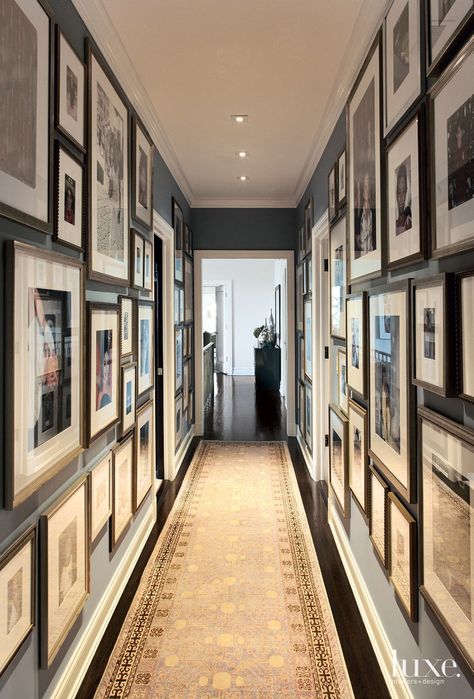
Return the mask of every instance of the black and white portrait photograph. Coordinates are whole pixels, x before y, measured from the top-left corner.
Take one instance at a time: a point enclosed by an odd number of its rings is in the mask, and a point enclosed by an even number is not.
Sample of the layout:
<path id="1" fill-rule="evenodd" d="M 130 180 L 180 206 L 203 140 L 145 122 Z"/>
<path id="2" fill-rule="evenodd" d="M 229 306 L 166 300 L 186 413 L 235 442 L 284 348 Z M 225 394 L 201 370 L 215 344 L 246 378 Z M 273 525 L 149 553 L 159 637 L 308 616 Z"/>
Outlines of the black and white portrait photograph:
<path id="1" fill-rule="evenodd" d="M 409 3 L 407 2 L 394 25 L 392 38 L 393 44 L 393 80 L 394 92 L 396 93 L 403 82 L 408 75 L 410 66 L 409 27 Z"/>
<path id="2" fill-rule="evenodd" d="M 58 26 L 56 37 L 56 59 L 57 63 L 56 72 L 57 77 L 56 126 L 79 150 L 85 151 L 85 66 L 65 37 Z"/>
<path id="3" fill-rule="evenodd" d="M 83 250 L 83 195 L 84 169 L 82 164 L 57 142 L 56 147 L 57 179 L 55 186 L 56 203 L 54 235 L 57 240 L 66 245 L 78 250 Z"/>
<path id="4" fill-rule="evenodd" d="M 471 95 L 448 119 L 447 123 L 448 167 L 448 209 L 450 210 L 460 206 L 474 198 L 474 95 Z"/>
<path id="5" fill-rule="evenodd" d="M 412 228 L 411 196 L 411 159 L 409 155 L 395 170 L 396 191 L 395 195 L 397 203 L 397 217 L 395 223 L 395 235 L 397 236 L 406 231 Z"/>
<path id="6" fill-rule="evenodd" d="M 351 364 L 355 369 L 359 369 L 360 359 L 360 319 L 357 317 L 351 317 Z"/>
<path id="7" fill-rule="evenodd" d="M 398 453 L 400 453 L 400 333 L 399 324 L 401 319 L 397 316 L 376 316 L 375 321 L 376 334 L 375 341 L 375 404 L 376 408 L 375 427 L 377 434 Z"/>
<path id="8" fill-rule="evenodd" d="M 450 43 L 455 37 L 462 26 L 463 22 L 472 10 L 472 0 L 429 0 L 430 19 L 429 48 L 429 56 L 431 67 L 434 67 L 440 60 L 448 49 Z"/>
<path id="9" fill-rule="evenodd" d="M 414 319 L 415 323 L 413 383 L 434 393 L 446 396 L 457 392 L 456 331 L 453 311 L 454 305 L 454 281 L 451 275 L 440 274 L 436 276 L 414 281 Z"/>
<path id="10" fill-rule="evenodd" d="M 435 328 L 436 322 L 436 312 L 435 308 L 423 308 L 424 319 L 423 336 L 424 358 L 434 360 L 436 356 Z"/>
<path id="11" fill-rule="evenodd" d="M 366 333 L 367 314 L 366 313 L 366 293 L 349 295 L 346 300 L 346 317 L 347 365 L 347 382 L 350 388 L 356 391 L 360 396 L 364 397 L 366 393 L 366 359 L 365 355 L 367 346 Z"/>
<path id="12" fill-rule="evenodd" d="M 113 383 L 112 381 L 114 369 L 112 365 L 114 353 L 114 345 L 113 330 L 109 328 L 96 331 L 96 412 L 112 403 L 113 397 Z"/>

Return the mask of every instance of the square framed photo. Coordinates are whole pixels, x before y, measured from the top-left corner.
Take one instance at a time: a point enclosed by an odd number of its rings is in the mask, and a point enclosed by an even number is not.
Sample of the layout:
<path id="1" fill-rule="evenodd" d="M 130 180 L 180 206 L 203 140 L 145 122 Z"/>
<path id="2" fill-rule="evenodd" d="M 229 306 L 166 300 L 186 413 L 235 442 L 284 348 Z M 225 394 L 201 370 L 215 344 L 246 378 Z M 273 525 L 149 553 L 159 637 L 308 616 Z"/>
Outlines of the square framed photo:
<path id="1" fill-rule="evenodd" d="M 185 256 L 184 261 L 184 319 L 183 317 L 184 322 L 193 322 L 194 295 L 193 278 L 193 264 L 191 259 Z"/>
<path id="2" fill-rule="evenodd" d="M 81 151 L 85 153 L 85 108 L 86 86 L 86 72 L 84 64 L 62 33 L 59 24 L 56 28 L 56 103 L 55 107 L 56 123 L 56 128 L 62 133 Z"/>
<path id="3" fill-rule="evenodd" d="M 136 512 L 152 487 L 154 480 L 155 471 L 154 458 L 155 451 L 154 426 L 154 405 L 153 401 L 149 401 L 137 411 L 134 443 L 135 447 L 134 472 L 133 485 L 133 511 Z"/>
<path id="4" fill-rule="evenodd" d="M 7 247 L 6 288 L 10 290 L 11 301 L 6 308 L 6 419 L 5 428 L 6 440 L 5 507 L 11 509 L 34 493 L 40 486 L 79 455 L 83 447 L 83 412 L 84 284 L 83 263 L 47 249 L 40 249 L 17 242 L 10 242 Z"/>
<path id="5" fill-rule="evenodd" d="M 172 198 L 172 225 L 174 230 L 175 246 L 175 280 L 183 283 L 183 249 L 184 227 L 184 222 L 182 209 L 174 198 Z"/>
<path id="6" fill-rule="evenodd" d="M 86 46 L 88 60 L 88 100 L 89 108 L 88 131 L 88 150 L 89 172 L 88 201 L 89 219 L 88 234 L 88 278 L 107 283 L 118 284 L 125 287 L 129 286 L 129 217 L 128 110 L 114 86 L 115 81 L 108 69 L 96 56 L 91 44 L 88 40 Z"/>
<path id="7" fill-rule="evenodd" d="M 473 158 L 472 152 L 474 139 L 474 99 L 472 89 L 472 76 L 474 72 L 474 36 L 442 75 L 431 91 L 431 134 L 430 132 L 432 172 L 431 194 L 432 200 L 432 257 L 439 258 L 474 248 L 474 207 Z"/>
<path id="8" fill-rule="evenodd" d="M 304 371 L 306 380 L 312 381 L 312 303 L 311 299 L 305 299 L 304 304 L 304 345 L 305 349 L 304 358 Z"/>
<path id="9" fill-rule="evenodd" d="M 334 493 L 336 502 L 344 518 L 349 517 L 350 507 L 349 478 L 348 443 L 348 419 L 336 405 L 329 405 L 329 448 L 330 484 Z"/>
<path id="10" fill-rule="evenodd" d="M 353 494 L 357 503 L 366 519 L 368 511 L 367 507 L 368 451 L 368 428 L 367 411 L 352 400 L 349 400 L 348 411 L 348 439 L 349 487 Z"/>
<path id="11" fill-rule="evenodd" d="M 474 621 L 472 615 L 472 553 L 474 546 L 474 536 L 472 502 L 472 469 L 474 450 L 474 433 L 472 429 L 454 422 L 425 407 L 418 407 L 418 418 L 419 460 L 422 470 L 422 579 L 421 592 L 470 668 L 474 672 Z"/>
<path id="12" fill-rule="evenodd" d="M 421 90 L 421 38 L 420 23 L 421 15 L 420 0 L 393 0 L 384 21 L 384 123 L 385 135 L 391 130 L 420 94 Z"/>
<path id="13" fill-rule="evenodd" d="M 417 528 L 416 521 L 400 501 L 391 491 L 388 495 L 388 533 L 387 537 L 389 568 L 389 579 L 395 590 L 396 594 L 402 605 L 403 609 L 410 620 L 417 621 L 418 609 L 417 558 Z"/>
<path id="14" fill-rule="evenodd" d="M 346 298 L 346 332 L 347 354 L 348 358 L 347 367 L 347 383 L 350 388 L 357 393 L 364 399 L 367 397 L 367 320 L 367 296 L 366 292 L 361 292 L 363 293 L 351 295 Z"/>
<path id="15" fill-rule="evenodd" d="M 410 378 L 411 324 L 411 315 L 410 282 L 408 280 L 369 292 L 369 378 L 370 382 L 369 401 L 369 454 L 388 480 L 393 483 L 407 501 L 412 503 L 416 497 L 415 478 L 416 477 L 413 432 L 412 428 L 414 409 L 414 393 Z"/>
<path id="16" fill-rule="evenodd" d="M 429 18 L 428 51 L 429 73 L 433 74 L 441 60 L 448 52 L 457 37 L 468 24 L 474 13 L 472 0 L 428 0 Z"/>
<path id="17" fill-rule="evenodd" d="M 311 452 L 312 450 L 312 386 L 305 383 L 305 439 L 308 447 Z"/>
<path id="18" fill-rule="evenodd" d="M 135 115 L 132 120 L 132 217 L 148 230 L 151 230 L 153 223 L 153 163 L 154 147 L 152 141 L 142 123 Z"/>
<path id="19" fill-rule="evenodd" d="M 138 300 L 137 325 L 137 331 L 136 335 L 138 344 L 137 348 L 138 360 L 138 397 L 140 397 L 154 386 L 154 304 L 150 301 Z"/>
<path id="20" fill-rule="evenodd" d="M 347 375 L 346 350 L 341 348 L 337 348 L 337 398 L 338 406 L 343 413 L 347 415 L 348 413 L 348 398 Z"/>
<path id="21" fill-rule="evenodd" d="M 339 212 L 340 212 L 347 202 L 346 180 L 347 178 L 346 155 L 346 150 L 344 149 L 338 158 L 337 165 L 337 205 Z"/>
<path id="22" fill-rule="evenodd" d="M 119 399 L 120 393 L 120 380 L 119 369 L 120 365 L 119 332 L 119 305 L 88 302 L 87 307 L 88 333 L 88 358 L 87 375 L 88 397 L 88 445 L 120 421 Z"/>
<path id="23" fill-rule="evenodd" d="M 349 152 L 349 180 L 350 185 L 348 201 L 348 283 L 381 276 L 383 265 L 381 211 L 382 213 L 381 166 L 381 42 L 379 32 L 349 97 L 347 105 L 347 140 Z"/>
<path id="24" fill-rule="evenodd" d="M 89 572 L 90 560 L 89 511 L 87 475 L 83 475 L 50 507 L 40 517 L 41 553 L 41 666 L 46 669 L 51 665 L 82 609 L 89 595 L 90 587 Z"/>
<path id="25" fill-rule="evenodd" d="M 331 299 L 331 336 L 336 338 L 345 339 L 346 335 L 345 310 L 346 282 L 346 220 L 343 216 L 330 231 L 330 277 Z"/>
<path id="26" fill-rule="evenodd" d="M 135 300 L 130 297 L 124 296 L 119 296 L 120 320 L 120 355 L 122 359 L 130 356 L 133 354 L 133 339 L 134 317 L 134 312 Z"/>
<path id="27" fill-rule="evenodd" d="M 183 425 L 184 419 L 182 401 L 182 394 L 175 398 L 175 452 L 179 447 L 183 437 Z"/>
<path id="28" fill-rule="evenodd" d="M 151 242 L 145 239 L 144 242 L 144 255 L 143 284 L 143 288 L 149 292 L 153 291 L 153 271 L 154 267 L 153 254 L 153 246 Z"/>
<path id="29" fill-rule="evenodd" d="M 132 362 L 121 366 L 121 390 L 120 423 L 120 436 L 122 437 L 128 433 L 135 425 L 136 417 L 137 366 L 136 362 Z"/>
<path id="30" fill-rule="evenodd" d="M 458 341 L 460 349 L 460 396 L 464 399 L 474 402 L 474 369 L 472 363 L 472 349 L 474 346 L 474 305 L 472 301 L 474 298 L 474 271 L 457 274 L 457 290 L 459 310 L 459 336 Z"/>
<path id="31" fill-rule="evenodd" d="M 110 451 L 90 470 L 88 479 L 89 485 L 90 525 L 89 527 L 91 544 L 95 540 L 107 523 L 112 513 L 112 452 Z"/>
<path id="32" fill-rule="evenodd" d="M 36 526 L 31 526 L 0 556 L 0 597 L 3 609 L 1 617 L 0 634 L 2 641 L 0 649 L 0 677 L 27 637 L 35 626 L 36 590 Z"/>
<path id="33" fill-rule="evenodd" d="M 140 289 L 144 287 L 144 253 L 145 239 L 135 230 L 131 228 L 131 249 L 132 253 L 131 258 L 132 263 L 131 274 L 131 278 L 132 286 L 137 289 Z"/>
<path id="34" fill-rule="evenodd" d="M 0 43 L 2 47 L 2 69 L 0 73 L 0 93 L 2 97 L 2 109 L 0 113 L 0 132 L 2 136 L 0 147 L 0 215 L 46 233 L 53 233 L 52 186 L 53 161 L 52 144 L 52 101 L 53 89 L 51 64 L 53 52 L 53 17 L 48 5 L 40 0 L 3 0 L 2 5 L 2 18 L 0 24 Z"/>
<path id="35" fill-rule="evenodd" d="M 388 568 L 387 551 L 387 506 L 388 486 L 373 466 L 369 463 L 369 487 L 368 491 L 369 497 L 369 534 L 375 552 L 379 561 L 384 568 Z"/>
<path id="36" fill-rule="evenodd" d="M 175 328 L 175 393 L 181 390 L 183 385 L 183 329 L 183 327 Z"/>
<path id="37" fill-rule="evenodd" d="M 305 248 L 306 254 L 311 253 L 312 247 L 312 230 L 314 223 L 313 219 L 314 211 L 313 199 L 311 196 L 304 208 L 304 222 L 305 244 Z"/>
<path id="38" fill-rule="evenodd" d="M 113 551 L 119 543 L 127 530 L 133 518 L 133 470 L 134 446 L 133 433 L 127 439 L 116 445 L 112 452 L 113 456 L 112 483 L 112 512 L 110 534 L 110 550 Z"/>
<path id="39" fill-rule="evenodd" d="M 68 153 L 57 141 L 55 150 L 57 179 L 55 185 L 55 218 L 54 237 L 61 243 L 79 251 L 83 251 L 83 212 L 84 190 L 84 168 L 81 162 Z"/>
<path id="40" fill-rule="evenodd" d="M 332 168 L 328 176 L 328 219 L 330 223 L 337 217 L 337 201 L 336 197 L 337 193 L 337 163 Z"/>

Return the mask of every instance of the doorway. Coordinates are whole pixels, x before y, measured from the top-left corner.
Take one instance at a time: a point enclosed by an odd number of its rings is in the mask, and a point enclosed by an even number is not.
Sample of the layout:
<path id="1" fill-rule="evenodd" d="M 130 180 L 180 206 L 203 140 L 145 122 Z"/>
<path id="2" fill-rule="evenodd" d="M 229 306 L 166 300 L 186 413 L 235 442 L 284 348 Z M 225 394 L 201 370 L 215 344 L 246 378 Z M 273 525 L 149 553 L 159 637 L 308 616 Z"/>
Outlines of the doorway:
<path id="1" fill-rule="evenodd" d="M 155 459 L 156 471 L 156 479 L 163 482 L 164 476 L 164 415 L 163 411 L 164 399 L 163 372 L 163 260 L 163 244 L 161 239 L 155 235 L 154 238 L 154 283 L 155 315 L 155 443 L 156 455 Z"/>

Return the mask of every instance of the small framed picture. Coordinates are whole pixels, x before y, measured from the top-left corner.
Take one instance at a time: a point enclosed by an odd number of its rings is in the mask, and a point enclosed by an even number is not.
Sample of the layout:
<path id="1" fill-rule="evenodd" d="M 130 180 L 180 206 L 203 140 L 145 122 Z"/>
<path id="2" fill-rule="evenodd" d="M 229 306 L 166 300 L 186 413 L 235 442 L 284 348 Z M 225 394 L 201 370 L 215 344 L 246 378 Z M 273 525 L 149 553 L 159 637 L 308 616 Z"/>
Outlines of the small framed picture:
<path id="1" fill-rule="evenodd" d="M 304 384 L 300 383 L 299 386 L 299 428 L 302 436 L 305 440 L 306 430 L 305 405 L 305 388 Z"/>
<path id="2" fill-rule="evenodd" d="M 304 360 L 304 371 L 306 380 L 312 381 L 312 303 L 311 299 L 305 299 L 304 304 L 304 343 L 305 347 Z"/>
<path id="3" fill-rule="evenodd" d="M 474 346 L 474 271 L 459 273 L 457 277 L 457 287 L 459 302 L 459 335 L 460 357 L 460 394 L 463 399 L 474 402 L 474 369 L 472 359 L 472 349 Z"/>
<path id="4" fill-rule="evenodd" d="M 138 397 L 142 396 L 145 392 L 151 389 L 154 385 L 154 303 L 150 301 L 139 300 L 137 317 L 138 329 L 136 334 L 138 345 L 137 349 L 138 355 Z"/>
<path id="5" fill-rule="evenodd" d="M 135 115 L 132 120 L 132 215 L 134 219 L 140 222 L 140 224 L 150 230 L 153 224 L 153 162 L 154 146 L 149 136 L 140 120 Z"/>
<path id="6" fill-rule="evenodd" d="M 88 490 L 87 483 L 88 475 L 83 475 L 50 507 L 41 515 L 40 524 L 42 561 L 41 572 L 41 667 L 48 668 L 56 656 L 82 609 L 90 592 L 89 569 L 90 551 Z"/>
<path id="7" fill-rule="evenodd" d="M 311 196 L 304 208 L 304 222 L 305 244 L 305 248 L 306 254 L 311 253 L 312 247 L 312 239 L 313 217 L 313 199 Z"/>
<path id="8" fill-rule="evenodd" d="M 311 452 L 312 450 L 312 386 L 305 383 L 305 439 L 308 447 Z"/>
<path id="9" fill-rule="evenodd" d="M 348 413 L 348 450 L 349 472 L 349 486 L 357 502 L 365 517 L 367 516 L 367 483 L 368 473 L 367 469 L 368 465 L 368 438 L 367 411 L 352 400 L 349 400 Z"/>
<path id="10" fill-rule="evenodd" d="M 349 359 L 347 363 L 347 385 L 354 391 L 356 391 L 364 400 L 367 396 L 367 296 L 366 292 L 346 297 L 346 333 L 347 351 Z"/>
<path id="11" fill-rule="evenodd" d="M 369 464 L 369 534 L 376 555 L 383 567 L 387 569 L 387 502 L 388 486 L 372 465 L 373 464 Z"/>
<path id="12" fill-rule="evenodd" d="M 120 354 L 121 358 L 130 357 L 133 353 L 133 338 L 134 316 L 134 308 L 135 302 L 132 298 L 125 296 L 119 296 L 120 320 Z"/>
<path id="13" fill-rule="evenodd" d="M 304 272 L 304 264 L 302 263 L 296 267 L 296 301 L 297 331 L 303 332 L 303 310 L 304 292 L 303 288 L 304 278 L 303 280 Z"/>
<path id="14" fill-rule="evenodd" d="M 179 312 L 178 316 L 179 320 L 178 322 L 180 323 L 184 323 L 185 317 L 185 294 L 184 290 L 181 286 L 179 289 L 178 301 L 179 299 Z"/>
<path id="15" fill-rule="evenodd" d="M 175 328 L 175 393 L 181 390 L 183 385 L 183 329 L 183 327 Z"/>
<path id="16" fill-rule="evenodd" d="M 330 476 L 330 483 L 335 496 L 336 502 L 344 518 L 349 517 L 350 505 L 349 479 L 348 444 L 348 419 L 336 405 L 330 405 L 329 410 L 329 454 Z"/>
<path id="17" fill-rule="evenodd" d="M 136 362 L 132 362 L 121 366 L 121 408 L 120 433 L 121 437 L 127 434 L 134 427 L 136 419 L 136 370 L 137 366 Z"/>
<path id="18" fill-rule="evenodd" d="M 56 157 L 56 167 L 57 177 L 55 191 L 56 200 L 54 237 L 61 243 L 79 251 L 83 251 L 83 180 L 84 168 L 81 162 L 75 158 L 58 143 L 56 143 L 55 153 Z"/>
<path id="19" fill-rule="evenodd" d="M 133 469 L 134 447 L 133 433 L 126 440 L 118 443 L 113 450 L 112 489 L 112 513 L 110 533 L 110 550 L 113 551 L 127 530 L 133 518 L 133 500 L 132 496 L 133 482 Z"/>
<path id="20" fill-rule="evenodd" d="M 89 474 L 89 491 L 90 513 L 90 539 L 92 543 L 95 540 L 108 521 L 112 512 L 112 453 L 110 450 L 106 456 L 99 461 L 91 470 Z"/>
<path id="21" fill-rule="evenodd" d="M 24 641 L 29 635 L 35 625 L 36 575 L 36 526 L 31 526 L 0 556 L 0 597 L 3 607 L 0 626 L 0 635 L 2 642 L 0 649 L 0 676 L 14 657 Z"/>
<path id="22" fill-rule="evenodd" d="M 133 287 L 139 289 L 143 288 L 144 284 L 144 246 L 145 242 L 143 237 L 136 231 L 132 228 L 131 233 L 132 266 L 132 271 L 131 278 Z"/>
<path id="23" fill-rule="evenodd" d="M 153 247 L 151 242 L 147 240 L 144 240 L 144 255 L 143 284 L 143 288 L 148 291 L 153 291 Z"/>
<path id="24" fill-rule="evenodd" d="M 337 217 L 337 207 L 336 194 L 337 180 L 336 169 L 337 165 L 334 165 L 330 172 L 328 176 L 328 219 L 330 223 Z"/>
<path id="25" fill-rule="evenodd" d="M 451 275 L 438 275 L 438 276 L 413 282 L 414 336 L 413 367 L 413 383 L 432 392 L 445 396 L 453 394 L 455 385 L 456 375 L 455 344 L 456 335 L 448 320 L 450 312 L 454 307 L 453 280 Z"/>
<path id="26" fill-rule="evenodd" d="M 337 177 L 337 193 L 338 191 L 337 202 L 338 210 L 341 211 L 342 207 L 346 205 L 347 198 L 346 197 L 346 153 L 345 148 L 342 153 L 339 155 L 337 163 L 338 172 Z"/>
<path id="27" fill-rule="evenodd" d="M 346 354 L 346 350 L 338 347 L 337 352 L 337 379 L 338 393 L 337 395 L 338 405 L 342 412 L 347 415 L 348 411 L 348 399 L 347 376 Z"/>
<path id="28" fill-rule="evenodd" d="M 304 225 L 299 229 L 298 234 L 298 262 L 302 261 L 306 253 L 305 244 L 305 230 Z"/>
<path id="29" fill-rule="evenodd" d="M 183 415 L 182 398 L 181 393 L 175 400 L 175 452 L 178 448 L 181 443 L 183 435 L 183 423 L 184 419 Z"/>
<path id="30" fill-rule="evenodd" d="M 193 265 L 191 260 L 186 256 L 184 260 L 184 319 L 183 317 L 184 322 L 191 322 L 193 319 L 193 295 L 194 291 L 193 286 Z"/>
<path id="31" fill-rule="evenodd" d="M 134 470 L 133 487 L 133 511 L 136 512 L 152 487 L 155 473 L 154 464 L 154 405 L 153 401 L 149 401 L 137 411 L 134 442 L 135 448 Z"/>
<path id="32" fill-rule="evenodd" d="M 192 256 L 193 254 L 193 243 L 192 230 L 186 223 L 184 226 L 184 251 L 187 255 Z"/>
<path id="33" fill-rule="evenodd" d="M 447 53 L 457 37 L 468 24 L 474 12 L 472 0 L 428 0 L 429 16 L 429 34 L 428 38 L 429 68 L 429 73 L 433 74 L 441 60 Z"/>
<path id="34" fill-rule="evenodd" d="M 388 534 L 387 539 L 389 567 L 389 578 L 407 616 L 413 621 L 417 621 L 417 608 L 418 596 L 417 573 L 417 528 L 416 521 L 400 501 L 391 491 L 388 495 Z"/>
<path id="35" fill-rule="evenodd" d="M 183 366 L 183 410 L 186 411 L 188 407 L 189 389 L 189 373 L 190 363 L 186 361 Z M 185 328 L 184 336 L 186 336 L 186 328 Z"/>
<path id="36" fill-rule="evenodd" d="M 181 208 L 175 199 L 172 197 L 172 225 L 174 230 L 175 246 L 175 280 L 183 283 L 183 248 L 184 226 L 183 213 Z"/>
<path id="37" fill-rule="evenodd" d="M 346 286 L 346 218 L 342 217 L 330 231 L 330 277 L 331 299 L 331 335 L 344 340 L 346 336 L 345 308 Z"/>
<path id="38" fill-rule="evenodd" d="M 85 65 L 70 45 L 57 24 L 56 45 L 56 128 L 69 138 L 73 144 L 83 152 L 85 152 Z"/>

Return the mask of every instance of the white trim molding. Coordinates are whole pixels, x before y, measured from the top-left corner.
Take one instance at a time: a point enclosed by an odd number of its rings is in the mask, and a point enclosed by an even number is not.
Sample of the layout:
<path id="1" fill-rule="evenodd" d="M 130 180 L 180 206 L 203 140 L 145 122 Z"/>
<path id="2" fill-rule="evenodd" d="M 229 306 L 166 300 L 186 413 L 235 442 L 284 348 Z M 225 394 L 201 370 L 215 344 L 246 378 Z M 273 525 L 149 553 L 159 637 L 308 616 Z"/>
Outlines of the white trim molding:
<path id="1" fill-rule="evenodd" d="M 293 209 L 296 205 L 294 197 L 281 198 L 275 199 L 235 199 L 196 197 L 192 196 L 192 208 L 247 208 L 251 209 L 256 208 L 286 208 Z"/>

